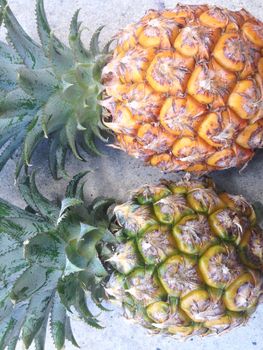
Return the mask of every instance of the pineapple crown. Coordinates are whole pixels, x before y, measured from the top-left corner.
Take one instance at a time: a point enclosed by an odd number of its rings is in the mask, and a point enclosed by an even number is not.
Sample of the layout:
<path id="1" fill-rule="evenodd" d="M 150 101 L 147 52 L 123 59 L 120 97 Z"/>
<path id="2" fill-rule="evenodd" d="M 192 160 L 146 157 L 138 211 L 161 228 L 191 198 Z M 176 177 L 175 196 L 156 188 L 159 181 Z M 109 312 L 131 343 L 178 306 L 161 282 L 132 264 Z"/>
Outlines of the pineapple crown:
<path id="1" fill-rule="evenodd" d="M 77 159 L 84 160 L 79 149 L 95 154 L 100 154 L 94 142 L 96 137 L 105 141 L 103 134 L 104 127 L 101 121 L 102 108 L 99 103 L 103 91 L 103 87 L 100 82 L 101 71 L 109 56 L 110 41 L 101 51 L 99 47 L 99 36 L 103 27 L 98 28 L 91 38 L 89 49 L 85 48 L 81 39 L 81 24 L 78 20 L 79 10 L 75 12 L 70 25 L 69 38 L 69 47 L 63 44 L 53 33 L 48 23 L 44 8 L 43 0 L 36 0 L 36 13 L 38 34 L 41 44 L 36 43 L 25 32 L 18 22 L 7 4 L 7 0 L 0 0 L 1 13 L 0 18 L 7 30 L 7 44 L 0 41 L 0 148 L 4 148 L 0 156 L 0 171 L 17 149 L 22 149 L 21 155 L 17 165 L 16 175 L 18 176 L 22 168 L 30 165 L 32 155 L 40 142 L 45 138 L 49 138 L 49 165 L 54 178 L 59 178 L 65 174 L 65 156 L 70 149 Z"/>
<path id="2" fill-rule="evenodd" d="M 92 327 L 101 328 L 100 323 L 88 308 L 86 298 L 88 293 L 96 305 L 102 310 L 106 310 L 101 303 L 106 298 L 104 285 L 110 273 L 110 267 L 102 264 L 101 259 L 106 260 L 111 253 L 117 239 L 107 230 L 112 217 L 109 210 L 114 201 L 110 199 L 98 198 L 89 206 L 85 206 L 83 200 L 83 186 L 80 181 L 86 173 L 82 173 L 74 177 L 67 187 L 65 199 L 58 205 L 51 202 L 40 193 L 37 188 L 34 175 L 22 178 L 19 187 L 20 191 L 28 206 L 23 210 L 1 199 L 0 204 L 0 282 L 1 286 L 0 299 L 1 310 L 0 329 L 0 349 L 15 350 L 20 334 L 26 349 L 34 342 L 37 350 L 44 349 L 46 331 L 49 320 L 51 332 L 56 349 L 62 349 L 66 338 L 78 346 L 71 329 L 70 315 L 74 309 L 80 318 Z"/>

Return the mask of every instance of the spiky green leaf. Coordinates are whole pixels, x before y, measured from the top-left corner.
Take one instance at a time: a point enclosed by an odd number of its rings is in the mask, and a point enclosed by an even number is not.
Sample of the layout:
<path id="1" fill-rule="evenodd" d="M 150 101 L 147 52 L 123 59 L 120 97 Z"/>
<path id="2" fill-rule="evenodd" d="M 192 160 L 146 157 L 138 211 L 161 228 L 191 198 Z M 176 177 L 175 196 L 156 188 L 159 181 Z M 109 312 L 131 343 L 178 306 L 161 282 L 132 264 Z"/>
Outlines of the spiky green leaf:
<path id="1" fill-rule="evenodd" d="M 81 172 L 74 176 L 73 178 L 69 183 L 66 189 L 66 197 L 76 197 L 78 186 L 79 188 L 79 184 L 82 178 L 86 176 L 89 172 L 90 171 L 83 171 L 85 172 Z"/>
<path id="2" fill-rule="evenodd" d="M 2 62 L 0 66 L 0 89 L 4 90 L 5 91 L 10 91 L 16 88 L 17 86 L 17 71 L 20 67 L 20 65 L 13 65 L 9 63 Z"/>
<path id="3" fill-rule="evenodd" d="M 31 115 L 35 113 L 37 104 L 35 99 L 27 94 L 26 92 L 21 89 L 21 88 L 18 87 L 13 90 L 9 92 L 8 91 L 2 99 L 1 98 L 0 111 L 1 119 L 10 117 L 10 118 L 16 114 L 17 116 L 18 117 L 22 115 Z M 21 123 L 22 122 L 21 117 L 20 118 L 19 122 Z"/>
<path id="4" fill-rule="evenodd" d="M 82 161 L 84 160 L 82 156 L 80 155 L 76 145 L 77 132 L 78 132 L 77 128 L 77 124 L 76 120 L 72 119 L 68 119 L 66 126 L 66 134 L 69 146 L 71 149 L 76 158 Z"/>
<path id="5" fill-rule="evenodd" d="M 106 26 L 102 25 L 95 31 L 91 38 L 90 45 L 90 49 L 93 55 L 95 56 L 99 54 L 100 53 L 99 42 L 99 37 L 102 30 L 102 29 Z"/>
<path id="6" fill-rule="evenodd" d="M 34 118 L 28 127 L 26 135 L 24 140 L 23 155 L 26 166 L 30 166 L 31 160 L 32 155 L 35 149 L 41 140 L 43 136 L 43 131 L 41 123 L 38 117 Z"/>
<path id="7" fill-rule="evenodd" d="M 33 294 L 39 290 L 46 282 L 48 277 L 48 273 L 51 273 L 44 268 L 35 264 L 34 266 L 30 266 L 16 281 L 12 289 L 11 295 L 11 299 L 15 301 L 16 302 L 26 300 Z"/>
<path id="8" fill-rule="evenodd" d="M 18 82 L 22 89 L 28 94 L 32 96 L 42 103 L 46 102 L 52 93 L 55 92 L 58 86 L 58 82 L 54 75 L 50 69 L 29 69 L 24 67 L 19 69 L 18 74 Z"/>
<path id="9" fill-rule="evenodd" d="M 50 33 L 49 48 L 49 59 L 51 63 L 53 69 L 58 78 L 61 78 L 61 76 L 73 67 L 74 63 L 73 55 L 71 51 L 56 38 L 53 33 Z"/>
<path id="10" fill-rule="evenodd" d="M 63 219 L 64 219 L 66 215 L 66 211 L 71 208 L 79 205 L 83 204 L 83 201 L 77 198 L 66 198 L 62 200 L 61 207 L 59 215 L 57 222 L 58 225 Z"/>
<path id="11" fill-rule="evenodd" d="M 49 63 L 42 50 L 40 46 L 29 37 L 20 25 L 13 14 L 8 5 L 3 9 L 4 22 L 7 29 L 7 36 L 9 41 L 11 41 L 14 47 L 26 66 L 30 68 L 43 68 L 49 66 Z"/>
<path id="12" fill-rule="evenodd" d="M 28 205 L 47 219 L 46 224 L 47 226 L 47 221 L 54 222 L 57 218 L 59 211 L 56 205 L 53 204 L 38 191 L 35 180 L 35 172 L 30 176 L 24 176 L 19 183 L 19 187 L 22 195 Z"/>
<path id="13" fill-rule="evenodd" d="M 42 289 L 33 295 L 31 299 L 27 310 L 27 314 L 22 330 L 22 340 L 27 350 L 33 341 L 36 335 L 40 329 L 49 311 L 49 305 L 52 295 L 55 292 L 51 289 L 44 290 Z"/>
<path id="14" fill-rule="evenodd" d="M 43 0 L 37 0 L 36 3 L 36 8 L 37 26 L 38 32 L 41 43 L 46 56 L 48 56 L 49 50 L 50 36 L 51 30 L 47 20 L 45 11 L 44 7 L 44 3 Z"/>
<path id="15" fill-rule="evenodd" d="M 2 63 L 4 60 L 6 63 L 17 64 L 22 64 L 23 62 L 18 54 L 12 47 L 1 41 L 0 42 L 0 55 Z"/>
<path id="16" fill-rule="evenodd" d="M 34 341 L 35 347 L 36 350 L 45 350 L 45 343 L 47 330 L 48 322 L 48 315 L 46 315 L 46 317 L 42 324 L 42 325 L 37 334 Z"/>
<path id="17" fill-rule="evenodd" d="M 24 136 L 24 132 L 22 129 L 22 131 L 18 133 L 18 135 L 14 138 L 12 138 L 12 141 L 10 140 L 9 144 L 6 146 L 2 152 L 0 150 L 0 171 L 1 171 L 9 159 L 13 156 L 16 151 L 21 145 L 23 141 Z"/>
<path id="18" fill-rule="evenodd" d="M 24 257 L 32 264 L 38 264 L 43 267 L 52 269 L 63 270 L 66 262 L 65 255 L 64 245 L 62 241 L 57 237 L 53 234 L 44 233 L 40 233 L 31 239 L 24 247 Z"/>
<path id="19" fill-rule="evenodd" d="M 73 334 L 70 321 L 70 319 L 67 315 L 66 320 L 65 329 L 65 333 L 66 339 L 70 341 L 73 345 L 79 348 L 80 348 L 80 347 L 77 342 Z"/>
<path id="20" fill-rule="evenodd" d="M 0 328 L 0 349 L 4 349 L 13 342 L 11 341 L 17 340 L 22 325 L 26 316 L 27 308 L 27 303 L 22 303 L 16 306 L 15 305 L 13 312 L 9 315 L 5 321 L 1 323 Z"/>
<path id="21" fill-rule="evenodd" d="M 0 256 L 0 279 L 4 281 L 8 280 L 11 276 L 12 279 L 14 277 L 16 273 L 20 272 L 29 267 L 27 261 L 25 261 L 23 254 L 23 250 L 21 249 L 21 245 L 16 244 L 13 249 L 1 255 Z"/>
<path id="22" fill-rule="evenodd" d="M 77 61 L 84 62 L 89 62 L 90 58 L 90 54 L 89 53 L 85 48 L 81 40 L 81 29 L 80 31 L 81 22 L 78 21 L 79 11 L 81 10 L 77 10 L 73 16 L 70 26 L 69 43 L 74 55 L 74 57 Z"/>
<path id="23" fill-rule="evenodd" d="M 66 334 L 66 309 L 61 302 L 58 294 L 56 293 L 54 298 L 53 301 L 51 312 L 51 322 L 50 324 L 52 337 L 54 341 L 54 344 L 57 350 L 61 350 L 64 347 Z"/>

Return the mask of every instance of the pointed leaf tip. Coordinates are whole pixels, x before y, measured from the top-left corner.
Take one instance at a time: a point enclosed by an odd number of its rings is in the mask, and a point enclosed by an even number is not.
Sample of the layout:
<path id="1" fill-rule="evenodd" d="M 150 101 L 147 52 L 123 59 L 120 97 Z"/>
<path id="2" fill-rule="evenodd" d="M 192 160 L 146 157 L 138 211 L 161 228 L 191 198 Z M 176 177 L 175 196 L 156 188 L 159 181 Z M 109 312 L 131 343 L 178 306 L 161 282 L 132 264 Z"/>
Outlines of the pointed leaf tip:
<path id="1" fill-rule="evenodd" d="M 85 159 L 80 155 L 76 145 L 77 133 L 78 132 L 77 127 L 77 123 L 75 119 L 71 118 L 69 118 L 66 125 L 66 134 L 69 146 L 72 152 L 76 158 L 82 161 L 85 161 Z"/>
<path id="2" fill-rule="evenodd" d="M 4 21 L 5 26 L 7 30 L 7 39 L 11 42 L 21 58 L 27 67 L 32 68 L 41 68 L 48 67 L 49 63 L 42 49 L 36 42 L 31 39 L 21 26 L 15 17 L 8 5 L 4 9 L 3 13 Z"/>
<path id="3" fill-rule="evenodd" d="M 99 43 L 99 37 L 103 28 L 106 26 L 104 25 L 102 25 L 95 31 L 91 38 L 90 45 L 90 49 L 93 55 L 93 56 L 97 56 L 100 52 Z"/>
<path id="4" fill-rule="evenodd" d="M 66 190 L 66 197 L 75 197 L 77 195 L 79 184 L 82 178 L 86 176 L 90 171 L 88 169 L 87 171 L 81 172 L 74 176 L 72 180 L 69 183 Z"/>
<path id="5" fill-rule="evenodd" d="M 67 210 L 73 207 L 83 204 L 83 201 L 77 198 L 66 198 L 62 200 L 61 207 L 59 215 L 57 222 L 57 226 L 65 217 L 65 214 Z"/>
<path id="6" fill-rule="evenodd" d="M 62 350 L 64 346 L 65 342 L 66 334 L 66 309 L 64 306 L 61 302 L 58 293 L 56 293 L 54 298 L 52 307 L 51 312 L 50 326 L 51 330 L 51 334 L 54 341 L 54 344 L 57 350 Z"/>

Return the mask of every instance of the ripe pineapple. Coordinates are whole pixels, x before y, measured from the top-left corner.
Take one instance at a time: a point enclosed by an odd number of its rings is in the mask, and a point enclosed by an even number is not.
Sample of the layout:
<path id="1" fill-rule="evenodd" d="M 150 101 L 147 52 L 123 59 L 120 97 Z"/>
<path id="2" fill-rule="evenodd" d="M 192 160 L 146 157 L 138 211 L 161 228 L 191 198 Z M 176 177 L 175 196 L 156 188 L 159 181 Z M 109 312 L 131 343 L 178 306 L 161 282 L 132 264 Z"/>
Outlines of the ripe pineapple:
<path id="1" fill-rule="evenodd" d="M 47 21 L 42 0 L 37 0 L 36 10 L 40 45 L 29 38 L 18 23 L 4 0 L 0 0 L 3 20 L 8 32 L 7 38 L 11 45 L 0 43 L 1 91 L 0 147 L 5 146 L 0 158 L 0 170 L 18 147 L 23 149 L 17 169 L 18 175 L 22 166 L 30 164 L 32 155 L 40 141 L 45 137 L 50 139 L 49 161 L 52 174 L 56 178 L 63 174 L 66 154 L 69 148 L 78 159 L 85 160 L 79 148 L 98 154 L 94 138 L 99 137 L 105 141 L 104 131 L 108 128 L 116 134 L 117 146 L 132 155 L 141 158 L 147 163 L 167 171 L 185 170 L 191 172 L 202 173 L 246 164 L 253 156 L 254 150 L 263 146 L 263 109 L 262 105 L 263 75 L 263 24 L 244 10 L 235 12 L 217 7 L 178 5 L 172 10 L 150 11 L 139 21 L 129 25 L 116 36 L 117 42 L 113 52 L 109 51 L 110 43 L 101 51 L 98 44 L 100 27 L 92 37 L 89 50 L 81 42 L 81 30 L 77 11 L 71 22 L 68 47 L 61 43 L 52 33 Z"/>
<path id="2" fill-rule="evenodd" d="M 103 309 L 102 301 L 107 300 L 117 301 L 123 305 L 125 316 L 141 324 L 152 332 L 183 338 L 190 336 L 219 334 L 245 323 L 258 304 L 263 290 L 263 231 L 257 224 L 256 214 L 252 206 L 241 196 L 217 192 L 211 180 L 194 180 L 184 179 L 178 182 L 165 182 L 152 186 L 147 185 L 132 193 L 128 201 L 118 205 L 112 200 L 98 198 L 90 205 L 86 205 L 82 193 L 83 186 L 78 185 L 85 173 L 76 176 L 68 186 L 65 198 L 59 207 L 42 196 L 38 191 L 33 176 L 24 178 L 19 185 L 21 193 L 28 204 L 27 210 L 22 210 L 0 199 L 0 234 L 1 298 L 0 349 L 15 349 L 20 333 L 27 349 L 34 340 L 37 349 L 43 349 L 48 319 L 50 313 L 50 328 L 56 349 L 62 349 L 67 338 L 77 345 L 71 330 L 68 311 L 74 308 L 80 318 L 89 325 L 100 328 L 99 322 L 89 309 L 86 298 L 88 292 L 97 306 Z"/>
<path id="3" fill-rule="evenodd" d="M 203 172 L 243 165 L 252 158 L 255 149 L 263 146 L 263 24 L 244 10 L 235 12 L 215 7 L 201 6 L 177 5 L 174 10 L 150 11 L 139 21 L 130 25 L 117 35 L 117 46 L 110 61 L 103 70 L 103 76 L 109 98 L 102 103 L 111 111 L 111 120 L 106 125 L 116 133 L 120 148 L 137 157 L 142 158 L 152 165 L 159 166 L 164 170 L 173 171 L 181 170 Z"/>

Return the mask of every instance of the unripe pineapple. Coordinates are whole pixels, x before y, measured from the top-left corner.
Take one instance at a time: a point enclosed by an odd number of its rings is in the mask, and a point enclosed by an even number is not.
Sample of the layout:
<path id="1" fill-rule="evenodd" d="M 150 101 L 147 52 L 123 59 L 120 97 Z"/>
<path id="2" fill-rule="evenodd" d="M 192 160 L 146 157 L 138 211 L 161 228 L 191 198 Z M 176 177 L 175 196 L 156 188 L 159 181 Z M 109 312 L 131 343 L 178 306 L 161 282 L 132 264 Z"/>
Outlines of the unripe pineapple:
<path id="1" fill-rule="evenodd" d="M 94 138 L 98 137 L 106 141 L 104 134 L 107 128 L 116 134 L 116 146 L 154 166 L 158 166 L 165 171 L 185 170 L 189 172 L 204 173 L 214 170 L 245 165 L 254 156 L 254 150 L 263 146 L 263 109 L 262 105 L 263 77 L 263 24 L 243 9 L 236 12 L 216 7 L 186 5 L 177 5 L 173 10 L 149 11 L 140 21 L 130 24 L 116 36 L 114 51 L 109 50 L 110 42 L 103 50 L 99 50 L 99 35 L 102 28 L 98 29 L 92 37 L 89 49 L 81 42 L 81 24 L 78 20 L 78 10 L 74 16 L 70 26 L 69 47 L 60 42 L 51 31 L 44 10 L 43 0 L 36 0 L 36 10 L 40 45 L 29 38 L 15 19 L 5 0 L 0 0 L 3 20 L 11 46 L 0 43 L 1 92 L 0 101 L 0 147 L 5 146 L 4 151 L 0 156 L 0 170 L 18 147 L 23 149 L 21 159 L 18 163 L 17 175 L 23 165 L 31 165 L 31 157 L 38 144 L 44 137 L 50 139 L 49 162 L 52 173 L 55 178 L 63 175 L 66 154 L 69 148 L 78 159 L 84 160 L 82 150 L 98 154 Z"/>
<path id="2" fill-rule="evenodd" d="M 128 316 L 135 319 L 154 331 L 183 337 L 195 334 L 217 334 L 242 324 L 253 311 L 258 302 L 263 286 L 262 272 L 263 234 L 262 230 L 256 226 L 256 217 L 252 206 L 240 196 L 235 196 L 224 193 L 218 194 L 210 181 L 189 181 L 185 180 L 177 183 L 164 182 L 156 186 L 146 186 L 133 193 L 130 201 L 115 207 L 116 222 L 121 226 L 123 241 L 116 249 L 115 254 L 108 260 L 117 271 L 110 279 L 106 288 L 106 292 L 122 302 Z"/>
<path id="3" fill-rule="evenodd" d="M 104 309 L 103 300 L 117 301 L 122 304 L 125 316 L 141 324 L 152 332 L 183 338 L 190 336 L 218 334 L 244 324 L 259 304 L 263 288 L 263 230 L 258 226 L 254 209 L 243 197 L 217 192 L 211 180 L 184 180 L 177 182 L 164 182 L 151 186 L 147 185 L 132 193 L 128 201 L 118 205 L 112 200 L 98 198 L 90 205 L 86 205 L 82 193 L 83 186 L 77 185 L 84 174 L 79 174 L 68 185 L 65 198 L 59 207 L 49 201 L 39 193 L 35 184 L 34 176 L 25 178 L 19 185 L 21 193 L 28 204 L 26 212 L 0 199 L 0 234 L 1 300 L 0 349 L 15 349 L 20 334 L 27 349 L 34 340 L 37 348 L 43 349 L 48 318 L 50 312 L 50 327 L 56 349 L 62 349 L 66 338 L 77 344 L 70 327 L 70 310 L 75 310 L 80 318 L 91 326 L 101 328 L 99 322 L 89 309 L 86 296 L 90 295 L 97 306 Z"/>

